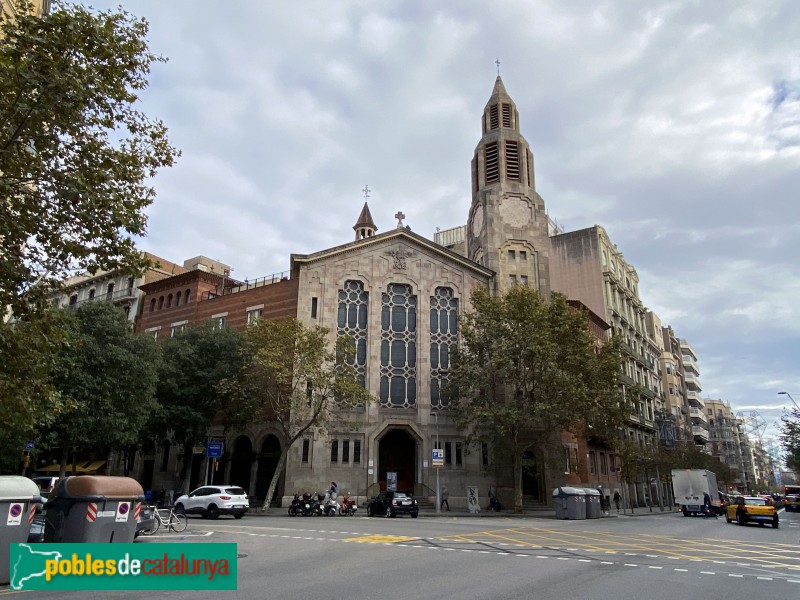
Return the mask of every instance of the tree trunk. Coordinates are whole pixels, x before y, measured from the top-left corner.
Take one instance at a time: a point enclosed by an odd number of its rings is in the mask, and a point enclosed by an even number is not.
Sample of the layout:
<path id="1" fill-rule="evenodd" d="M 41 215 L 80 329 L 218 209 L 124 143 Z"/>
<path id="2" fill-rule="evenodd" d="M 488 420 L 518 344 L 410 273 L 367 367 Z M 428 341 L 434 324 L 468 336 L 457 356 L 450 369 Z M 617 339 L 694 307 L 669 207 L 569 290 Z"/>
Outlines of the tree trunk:
<path id="1" fill-rule="evenodd" d="M 522 460 L 520 454 L 516 452 L 513 455 L 512 463 L 514 486 L 514 509 L 515 513 L 523 513 L 523 500 L 522 477 Z"/>
<path id="2" fill-rule="evenodd" d="M 269 486 L 262 510 L 262 512 L 269 512 L 271 500 L 284 467 L 290 446 L 288 445 L 283 445 L 279 460 Z"/>
<path id="3" fill-rule="evenodd" d="M 69 450 L 67 447 L 62 447 L 61 451 L 60 462 L 59 478 L 64 478 L 66 475 L 66 469 L 68 460 Z"/>

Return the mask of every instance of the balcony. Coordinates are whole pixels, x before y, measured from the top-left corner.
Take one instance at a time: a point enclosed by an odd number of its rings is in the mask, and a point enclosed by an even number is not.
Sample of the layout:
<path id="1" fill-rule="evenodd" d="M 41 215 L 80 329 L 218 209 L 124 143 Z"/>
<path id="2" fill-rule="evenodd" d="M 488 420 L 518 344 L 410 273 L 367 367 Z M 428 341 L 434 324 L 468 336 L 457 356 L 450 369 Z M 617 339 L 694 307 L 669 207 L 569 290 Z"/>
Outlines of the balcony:
<path id="1" fill-rule="evenodd" d="M 692 406 L 690 409 L 690 416 L 703 422 L 704 424 L 707 423 L 707 418 L 703 410 L 699 408 Z"/>
<path id="2" fill-rule="evenodd" d="M 696 441 L 700 440 L 704 443 L 709 441 L 709 433 L 704 427 L 693 425 L 692 428 L 692 433 Z"/>

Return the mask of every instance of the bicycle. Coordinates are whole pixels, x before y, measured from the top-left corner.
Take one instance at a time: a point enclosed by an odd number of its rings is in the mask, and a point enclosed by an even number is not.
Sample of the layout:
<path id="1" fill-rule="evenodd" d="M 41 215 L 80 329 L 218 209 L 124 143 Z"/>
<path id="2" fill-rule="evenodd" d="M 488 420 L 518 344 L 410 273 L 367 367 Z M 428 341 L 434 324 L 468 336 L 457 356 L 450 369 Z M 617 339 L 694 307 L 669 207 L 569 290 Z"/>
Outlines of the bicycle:
<path id="1" fill-rule="evenodd" d="M 183 532 L 187 528 L 188 524 L 187 516 L 183 513 L 176 513 L 173 507 L 161 509 L 154 507 L 150 507 L 153 512 L 154 518 L 154 526 L 150 529 L 142 530 L 142 535 L 152 535 L 156 533 L 161 525 L 177 533 Z"/>

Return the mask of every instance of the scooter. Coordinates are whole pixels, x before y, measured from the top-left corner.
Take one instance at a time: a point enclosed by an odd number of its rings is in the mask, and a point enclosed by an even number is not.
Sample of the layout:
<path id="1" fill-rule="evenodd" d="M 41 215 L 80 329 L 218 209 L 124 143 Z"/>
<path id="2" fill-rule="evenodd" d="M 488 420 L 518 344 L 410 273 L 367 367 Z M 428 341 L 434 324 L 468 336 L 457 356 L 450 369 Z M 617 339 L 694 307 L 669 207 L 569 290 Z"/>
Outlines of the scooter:
<path id="1" fill-rule="evenodd" d="M 339 511 L 340 515 L 345 516 L 355 516 L 358 507 L 357 506 L 355 499 L 351 499 L 349 495 L 344 495 L 342 501 Z"/>
<path id="2" fill-rule="evenodd" d="M 323 514 L 326 516 L 336 516 L 339 511 L 339 504 L 336 499 L 336 494 L 332 494 L 328 493 L 323 497 L 322 506 Z"/>
<path id="3" fill-rule="evenodd" d="M 298 516 L 302 513 L 303 503 L 300 499 L 299 494 L 295 493 L 288 509 L 288 514 L 291 516 Z"/>
<path id="4" fill-rule="evenodd" d="M 319 514 L 320 506 L 315 493 L 313 494 L 304 493 L 299 508 L 299 514 L 302 516 L 314 516 Z"/>

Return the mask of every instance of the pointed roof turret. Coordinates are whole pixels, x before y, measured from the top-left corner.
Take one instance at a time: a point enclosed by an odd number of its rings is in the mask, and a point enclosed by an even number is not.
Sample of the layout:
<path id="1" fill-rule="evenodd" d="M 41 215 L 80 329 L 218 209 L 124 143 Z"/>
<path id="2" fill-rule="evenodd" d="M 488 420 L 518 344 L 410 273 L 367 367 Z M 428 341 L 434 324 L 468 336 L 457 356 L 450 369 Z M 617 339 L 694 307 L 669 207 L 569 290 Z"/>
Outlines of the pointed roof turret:
<path id="1" fill-rule="evenodd" d="M 366 201 L 356 223 L 353 228 L 356 232 L 356 240 L 359 240 L 374 236 L 377 230 L 377 228 L 374 222 L 367 203 Z"/>
<path id="2" fill-rule="evenodd" d="M 507 92 L 500 76 L 498 74 L 492 93 L 485 106 L 482 121 L 482 131 L 485 133 L 502 128 L 508 128 L 519 132 L 518 114 L 516 105 Z"/>

